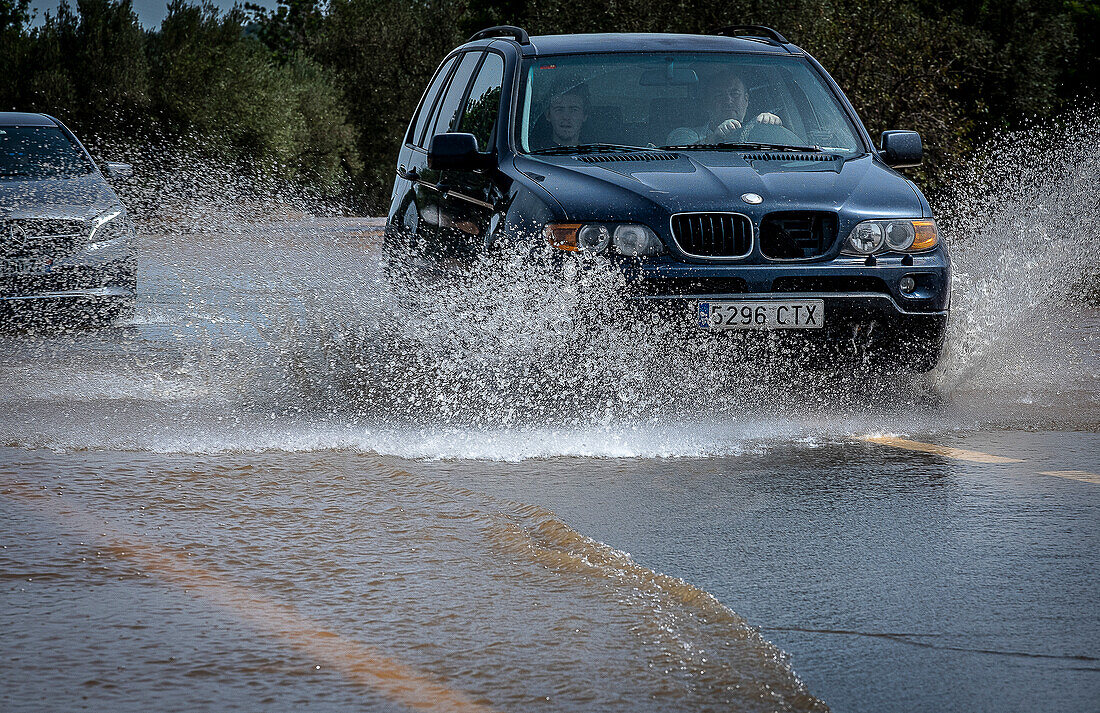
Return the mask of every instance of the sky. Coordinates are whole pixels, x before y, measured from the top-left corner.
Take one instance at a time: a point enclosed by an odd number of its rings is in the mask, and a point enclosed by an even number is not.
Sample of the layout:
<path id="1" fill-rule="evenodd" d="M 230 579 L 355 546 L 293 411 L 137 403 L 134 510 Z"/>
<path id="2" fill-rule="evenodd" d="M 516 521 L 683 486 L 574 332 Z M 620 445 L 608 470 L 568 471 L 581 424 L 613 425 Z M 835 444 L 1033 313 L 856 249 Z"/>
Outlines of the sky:
<path id="1" fill-rule="evenodd" d="M 147 29 L 155 29 L 165 17 L 166 13 L 167 0 L 132 0 L 134 8 L 142 25 Z M 37 15 L 31 25 L 36 26 L 41 24 L 46 11 L 55 12 L 61 0 L 31 0 L 31 10 Z M 230 9 L 235 4 L 235 0 L 211 0 L 213 4 L 223 9 Z M 276 4 L 276 0 L 247 0 L 252 3 L 272 9 Z M 71 5 L 76 6 L 76 0 L 69 0 Z M 239 0 L 243 6 L 245 0 Z"/>

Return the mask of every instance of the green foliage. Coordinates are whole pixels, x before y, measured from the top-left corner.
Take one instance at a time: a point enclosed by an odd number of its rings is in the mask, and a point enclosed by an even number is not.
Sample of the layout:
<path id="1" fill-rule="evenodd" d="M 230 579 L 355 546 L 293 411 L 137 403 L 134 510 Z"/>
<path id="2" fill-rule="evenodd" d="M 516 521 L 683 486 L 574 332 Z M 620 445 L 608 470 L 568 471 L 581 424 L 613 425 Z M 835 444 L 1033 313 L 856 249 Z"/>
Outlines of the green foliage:
<path id="1" fill-rule="evenodd" d="M 321 36 L 316 41 L 315 57 L 334 71 L 344 93 L 344 100 L 353 122 L 360 132 L 358 146 L 366 164 L 361 179 L 366 210 L 376 214 L 384 208 L 392 183 L 397 151 L 411 115 L 430 77 L 444 56 L 463 39 L 454 20 L 464 12 L 464 5 L 455 0 L 428 0 L 414 4 L 401 0 L 331 0 Z"/>
<path id="2" fill-rule="evenodd" d="M 726 24 L 753 23 L 773 26 L 816 56 L 844 89 L 874 136 L 891 127 L 920 130 L 929 157 L 917 176 L 934 189 L 949 164 L 965 156 L 977 132 L 987 127 L 1014 127 L 1027 117 L 1057 115 L 1070 100 L 1096 97 L 1100 0 L 787 0 L 626 0 L 586 4 L 568 0 L 329 0 L 282 0 L 273 12 L 251 4 L 223 14 L 211 6 L 172 0 L 162 27 L 148 33 L 139 28 L 130 0 L 77 0 L 76 8 L 64 3 L 37 28 L 30 28 L 29 0 L 0 0 L 0 108 L 52 112 L 81 132 L 122 138 L 143 135 L 203 136 L 227 156 L 263 165 L 274 175 L 318 185 L 330 193 L 349 185 L 361 209 L 376 213 L 384 209 L 402 134 L 429 78 L 446 53 L 485 25 L 516 24 L 535 34 L 574 32 L 705 32 Z"/>
<path id="3" fill-rule="evenodd" d="M 1100 74 L 1097 70 L 1096 61 L 1100 54 L 1100 0 L 1068 0 L 1065 4 L 1068 19 L 1071 24 L 1078 43 L 1078 50 L 1068 69 L 1065 93 L 1072 97 L 1092 95 L 1100 88 Z"/>
<path id="4" fill-rule="evenodd" d="M 320 34 L 323 22 L 323 17 L 318 0 L 282 0 L 274 11 L 269 11 L 263 7 L 253 3 L 246 3 L 243 8 L 253 17 L 248 28 L 282 61 L 287 61 L 295 52 L 311 46 L 312 40 Z"/>
<path id="5" fill-rule="evenodd" d="M 159 32 L 150 37 L 149 46 L 156 113 L 173 130 L 191 129 L 203 135 L 221 137 L 243 157 L 258 158 L 268 163 L 272 171 L 288 178 L 297 176 L 335 186 L 346 169 L 358 170 L 360 166 L 354 147 L 354 132 L 347 123 L 336 92 L 323 69 L 312 60 L 295 51 L 278 63 L 264 44 L 243 32 L 244 14 L 235 10 L 221 15 L 212 5 L 196 6 L 173 0 Z"/>
<path id="6" fill-rule="evenodd" d="M 54 114 L 65 120 L 97 130 L 110 125 L 127 125 L 145 112 L 148 104 L 147 67 L 144 52 L 144 34 L 138 25 L 129 0 L 79 0 L 75 13 L 68 3 L 63 3 L 55 14 L 47 14 L 43 26 L 21 34 L 16 51 L 5 56 L 5 64 L 10 64 L 16 73 L 16 81 L 9 80 L 0 88 L 3 92 L 0 104 Z"/>
<path id="7" fill-rule="evenodd" d="M 75 11 L 65 3 L 37 29 L 26 30 L 26 0 L 1 0 L 0 19 L 6 23 L 0 31 L 14 36 L 15 40 L 3 53 L 5 83 L 0 84 L 0 106 L 55 114 L 82 134 L 108 140 L 129 137 L 200 135 L 235 159 L 257 162 L 273 175 L 314 183 L 327 193 L 339 190 L 349 174 L 359 174 L 362 165 L 355 148 L 356 136 L 328 70 L 296 49 L 277 56 L 262 41 L 245 33 L 245 14 L 237 9 L 223 14 L 210 4 L 199 6 L 173 0 L 159 31 L 147 33 L 140 28 L 129 0 L 78 0 Z"/>

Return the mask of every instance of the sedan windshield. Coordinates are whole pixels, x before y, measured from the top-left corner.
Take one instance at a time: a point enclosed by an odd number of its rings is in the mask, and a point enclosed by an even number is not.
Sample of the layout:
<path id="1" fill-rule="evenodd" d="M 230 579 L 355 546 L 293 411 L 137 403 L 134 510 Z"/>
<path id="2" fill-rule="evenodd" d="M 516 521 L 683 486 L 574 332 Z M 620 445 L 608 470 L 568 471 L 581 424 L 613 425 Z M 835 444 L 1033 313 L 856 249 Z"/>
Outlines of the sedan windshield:
<path id="1" fill-rule="evenodd" d="M 533 58 L 525 61 L 515 133 L 521 153 L 567 153 L 576 145 L 578 152 L 616 146 L 620 149 L 663 147 L 684 150 L 761 149 L 792 149 L 863 153 L 863 145 L 832 91 L 806 59 L 797 57 L 715 53 L 630 54 L 610 53 Z"/>
<path id="2" fill-rule="evenodd" d="M 93 166 L 82 151 L 57 127 L 26 127 L 0 126 L 0 178 L 29 178 L 34 179 L 57 178 L 68 178 L 87 174 L 93 170 Z"/>

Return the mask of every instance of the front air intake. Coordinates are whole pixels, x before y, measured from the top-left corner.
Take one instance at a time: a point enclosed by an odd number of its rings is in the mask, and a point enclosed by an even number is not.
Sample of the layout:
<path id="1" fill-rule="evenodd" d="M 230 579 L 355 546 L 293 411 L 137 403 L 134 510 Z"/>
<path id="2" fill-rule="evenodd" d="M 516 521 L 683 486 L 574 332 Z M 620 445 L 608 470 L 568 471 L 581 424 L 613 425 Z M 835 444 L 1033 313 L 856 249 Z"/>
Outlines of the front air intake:
<path id="1" fill-rule="evenodd" d="M 0 222 L 0 259 L 20 259 L 46 257 L 64 257 L 74 253 L 79 244 L 87 238 L 87 227 L 82 221 L 61 219 L 11 219 Z"/>
<path id="2" fill-rule="evenodd" d="M 751 220 L 745 215 L 733 213 L 680 213 L 672 216 L 671 221 L 672 234 L 680 249 L 688 256 L 717 259 L 732 259 L 745 257 L 751 252 L 753 231 Z"/>
<path id="3" fill-rule="evenodd" d="M 778 260 L 807 260 L 822 256 L 833 247 L 837 234 L 838 219 L 836 213 L 821 211 L 786 211 L 771 213 L 765 216 L 760 226 L 760 244 L 762 254 L 768 258 Z"/>
<path id="4" fill-rule="evenodd" d="M 842 156 L 831 154 L 809 153 L 765 153 L 762 152 L 742 154 L 743 158 L 748 161 L 778 161 L 793 162 L 797 161 L 818 162 L 823 162 L 838 161 L 842 160 Z"/>
<path id="5" fill-rule="evenodd" d="M 655 152 L 639 152 L 635 153 L 595 154 L 576 156 L 575 160 L 586 163 L 628 162 L 641 161 L 666 161 L 675 160 L 680 157 L 677 153 Z"/>

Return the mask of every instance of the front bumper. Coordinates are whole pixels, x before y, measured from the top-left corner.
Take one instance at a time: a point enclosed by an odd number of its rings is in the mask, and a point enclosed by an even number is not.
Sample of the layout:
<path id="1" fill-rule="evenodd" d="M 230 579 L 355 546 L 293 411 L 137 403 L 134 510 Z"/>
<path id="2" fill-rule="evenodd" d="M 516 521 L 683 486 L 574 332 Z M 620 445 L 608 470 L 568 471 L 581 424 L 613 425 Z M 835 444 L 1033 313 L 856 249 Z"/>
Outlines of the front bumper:
<path id="1" fill-rule="evenodd" d="M 113 250 L 106 250 L 99 253 L 84 253 L 57 259 L 44 258 L 14 262 L 0 262 L 0 303 L 85 301 L 94 300 L 120 300 L 133 299 L 136 292 L 136 260 L 123 245 Z"/>
<path id="2" fill-rule="evenodd" d="M 20 327 L 37 324 L 44 319 L 49 326 L 97 323 L 126 314 L 133 308 L 136 292 L 136 260 L 124 244 L 107 249 L 81 253 L 58 259 L 43 259 L 0 262 L 0 328 Z"/>
<path id="3" fill-rule="evenodd" d="M 620 266 L 627 280 L 629 295 L 636 300 L 693 299 L 767 299 L 769 295 L 790 298 L 797 293 L 827 293 L 835 297 L 884 298 L 889 302 L 883 308 L 898 314 L 924 314 L 948 311 L 950 303 L 950 263 L 945 252 L 939 249 L 924 254 L 907 256 L 895 255 L 880 256 L 870 262 L 865 258 L 842 256 L 829 261 L 808 263 L 702 264 L 683 263 L 670 260 L 646 262 L 622 262 Z M 901 290 L 901 282 L 906 276 L 914 279 L 917 288 L 908 294 Z"/>
<path id="4" fill-rule="evenodd" d="M 774 330 L 802 338 L 850 339 L 856 331 L 872 332 L 876 329 L 882 334 L 889 332 L 893 337 L 910 336 L 923 342 L 935 342 L 938 346 L 942 345 L 949 314 L 948 310 L 924 311 L 912 311 L 897 303 L 891 295 L 879 293 L 785 292 L 769 293 L 705 294 L 633 298 L 634 305 L 644 311 L 659 312 L 663 317 L 702 333 L 710 330 L 699 328 L 699 302 L 744 301 L 822 300 L 824 304 L 823 326 L 818 329 L 796 329 Z M 767 330 L 738 330 L 729 332 L 713 332 L 729 334 L 758 332 Z"/>
<path id="5" fill-rule="evenodd" d="M 915 355 L 919 370 L 929 370 L 940 357 L 946 334 L 950 304 L 950 261 L 942 248 L 923 254 L 878 256 L 873 260 L 843 256 L 827 261 L 809 263 L 703 264 L 672 261 L 624 261 L 621 265 L 630 302 L 643 312 L 659 313 L 661 322 L 683 325 L 684 333 L 702 339 L 733 339 L 754 340 L 770 334 L 788 341 L 896 349 Z M 699 302 L 817 300 L 824 302 L 824 320 L 822 328 L 758 330 L 714 331 L 699 327 Z M 917 287 L 906 294 L 900 287 L 904 277 L 912 277 Z"/>

